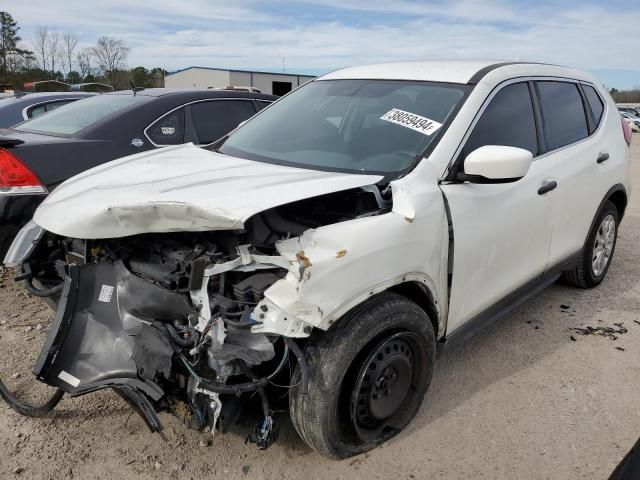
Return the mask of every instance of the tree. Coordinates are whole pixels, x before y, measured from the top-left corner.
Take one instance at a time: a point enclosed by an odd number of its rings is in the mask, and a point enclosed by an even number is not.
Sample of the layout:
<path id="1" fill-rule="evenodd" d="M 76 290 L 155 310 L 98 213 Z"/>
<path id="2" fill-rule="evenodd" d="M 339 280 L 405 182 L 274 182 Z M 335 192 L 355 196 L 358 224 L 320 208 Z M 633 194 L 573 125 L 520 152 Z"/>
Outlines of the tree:
<path id="1" fill-rule="evenodd" d="M 96 60 L 103 74 L 108 77 L 112 84 L 115 83 L 118 75 L 117 72 L 123 68 L 130 50 L 122 40 L 106 36 L 99 38 L 96 46 L 92 48 L 92 53 Z"/>
<path id="2" fill-rule="evenodd" d="M 78 67 L 80 71 L 80 76 L 84 79 L 91 74 L 92 65 L 91 67 L 93 54 L 91 48 L 84 48 L 77 53 L 76 60 Z"/>
<path id="3" fill-rule="evenodd" d="M 68 83 L 75 84 L 82 83 L 83 79 L 80 74 L 79 72 L 72 70 L 73 71 L 69 71 L 67 75 L 66 80 Z"/>
<path id="4" fill-rule="evenodd" d="M 59 35 L 57 30 L 53 30 L 49 32 L 48 45 L 48 49 L 50 70 L 53 72 L 56 72 L 56 62 L 60 57 L 61 53 L 60 46 L 60 40 Z"/>
<path id="5" fill-rule="evenodd" d="M 47 70 L 47 62 L 49 47 L 49 31 L 46 26 L 42 26 L 37 29 L 36 34 L 35 42 L 34 43 L 37 57 L 41 68 L 45 71 Z"/>
<path id="6" fill-rule="evenodd" d="M 73 55 L 78 43 L 78 40 L 76 36 L 69 32 L 65 32 L 63 35 L 62 44 L 62 49 L 66 63 L 67 73 L 69 73 L 72 71 L 73 61 Z"/>
<path id="7" fill-rule="evenodd" d="M 6 74 L 8 71 L 15 72 L 19 65 L 28 57 L 32 55 L 32 52 L 19 48 L 17 43 L 21 41 L 21 37 L 18 34 L 19 29 L 17 23 L 9 13 L 4 11 L 0 11 L 0 73 Z"/>

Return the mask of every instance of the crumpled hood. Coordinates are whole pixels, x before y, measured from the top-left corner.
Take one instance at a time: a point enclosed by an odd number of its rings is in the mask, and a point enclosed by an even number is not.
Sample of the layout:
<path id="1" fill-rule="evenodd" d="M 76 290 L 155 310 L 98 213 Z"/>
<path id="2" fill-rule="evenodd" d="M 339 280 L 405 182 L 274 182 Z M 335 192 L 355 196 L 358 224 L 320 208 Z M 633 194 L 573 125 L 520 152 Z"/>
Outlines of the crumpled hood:
<path id="1" fill-rule="evenodd" d="M 34 216 L 35 222 L 46 230 L 64 236 L 76 238 L 113 238 L 152 232 L 199 231 L 242 228 L 245 221 L 253 215 L 270 208 L 306 198 L 377 183 L 382 176 L 326 172 L 255 162 L 216 153 L 188 144 L 141 153 L 122 158 L 81 173 L 58 186 L 37 209 Z"/>

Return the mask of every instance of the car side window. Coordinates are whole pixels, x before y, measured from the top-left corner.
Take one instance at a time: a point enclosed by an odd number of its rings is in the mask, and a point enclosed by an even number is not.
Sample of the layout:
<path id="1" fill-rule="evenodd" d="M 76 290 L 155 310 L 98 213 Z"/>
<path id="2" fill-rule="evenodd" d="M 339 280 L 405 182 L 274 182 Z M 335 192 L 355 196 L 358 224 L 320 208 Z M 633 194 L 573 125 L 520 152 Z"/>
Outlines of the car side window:
<path id="1" fill-rule="evenodd" d="M 601 119 L 604 111 L 604 106 L 601 97 L 597 93 L 594 87 L 587 85 L 583 84 L 582 87 L 594 117 L 596 128 L 599 124 Z"/>
<path id="2" fill-rule="evenodd" d="M 31 107 L 27 110 L 26 114 L 28 118 L 33 118 L 56 109 L 57 108 L 73 101 L 74 100 L 62 100 L 60 101 L 54 101 L 49 103 L 36 105 Z"/>
<path id="3" fill-rule="evenodd" d="M 487 145 L 496 145 L 518 147 L 530 151 L 534 157 L 538 154 L 538 148 L 535 117 L 529 88 L 527 83 L 516 83 L 504 87 L 493 97 L 476 124 L 463 149 L 463 158 L 478 148 Z"/>
<path id="4" fill-rule="evenodd" d="M 152 142 L 159 146 L 177 145 L 184 143 L 185 123 L 185 112 L 183 107 L 162 117 L 150 126 L 146 132 L 147 135 Z"/>
<path id="5" fill-rule="evenodd" d="M 30 108 L 27 112 L 27 117 L 29 118 L 33 118 L 41 115 L 47 112 L 45 104 L 41 104 Z"/>
<path id="6" fill-rule="evenodd" d="M 62 106 L 72 102 L 73 100 L 66 100 L 64 101 L 57 101 L 49 103 L 45 105 L 47 113 L 48 112 L 52 111 Z"/>
<path id="7" fill-rule="evenodd" d="M 547 150 L 553 150 L 568 145 L 585 138 L 589 135 L 587 120 L 581 95 L 576 84 L 567 82 L 547 81 L 537 81 L 537 86 Z"/>
<path id="8" fill-rule="evenodd" d="M 199 144 L 209 144 L 219 139 L 234 129 L 242 122 L 253 116 L 256 112 L 253 102 L 248 100 L 214 100 L 190 104 L 191 119 L 194 126 Z"/>

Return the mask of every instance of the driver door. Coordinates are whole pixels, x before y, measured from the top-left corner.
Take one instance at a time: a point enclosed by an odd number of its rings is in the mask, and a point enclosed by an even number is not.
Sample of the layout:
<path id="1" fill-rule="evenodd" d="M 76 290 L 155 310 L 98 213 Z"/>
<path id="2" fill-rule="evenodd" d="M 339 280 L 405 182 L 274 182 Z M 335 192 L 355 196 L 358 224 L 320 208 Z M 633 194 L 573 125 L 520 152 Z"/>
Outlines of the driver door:
<path id="1" fill-rule="evenodd" d="M 440 185 L 449 206 L 454 234 L 453 247 L 453 267 L 447 335 L 471 320 L 480 320 L 500 309 L 503 299 L 543 273 L 548 263 L 552 228 L 551 215 L 554 190 L 539 195 L 538 191 L 543 184 L 553 181 L 553 165 L 549 158 L 535 158 L 538 153 L 538 138 L 534 111 L 529 82 L 507 84 L 498 90 L 490 99 L 465 142 L 461 152 L 461 159 L 479 147 L 486 145 L 503 145 L 523 148 L 532 152 L 534 159 L 528 172 L 522 179 L 509 183 L 480 184 L 454 182 Z"/>

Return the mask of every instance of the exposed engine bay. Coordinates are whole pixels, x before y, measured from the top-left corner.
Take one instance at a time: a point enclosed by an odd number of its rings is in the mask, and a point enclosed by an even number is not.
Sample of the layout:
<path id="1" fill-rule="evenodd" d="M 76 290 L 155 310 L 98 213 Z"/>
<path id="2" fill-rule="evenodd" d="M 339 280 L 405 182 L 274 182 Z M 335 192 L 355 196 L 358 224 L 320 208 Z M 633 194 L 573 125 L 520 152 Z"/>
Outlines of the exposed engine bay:
<path id="1" fill-rule="evenodd" d="M 104 388 L 113 388 L 140 413 L 152 431 L 160 432 L 162 428 L 156 412 L 162 409 L 172 410 L 177 402 L 188 405 L 188 422 L 194 429 L 227 431 L 239 414 L 242 394 L 258 394 L 264 415 L 249 437 L 261 448 L 267 448 L 278 437 L 266 389 L 277 381 L 286 388 L 296 381 L 304 393 L 307 387 L 307 365 L 299 345 L 289 336 L 264 329 L 262 323 L 269 307 L 261 303 L 267 290 L 298 267 L 277 252 L 276 242 L 296 237 L 311 229 L 360 217 L 373 216 L 389 211 L 390 203 L 376 186 L 338 192 L 289 204 L 259 213 L 247 221 L 243 230 L 146 234 L 114 239 L 71 239 L 45 232 L 23 268 L 22 278 L 33 293 L 55 298 L 57 305 L 56 317 L 34 370 L 39 379 L 72 395 L 78 395 Z M 303 269 L 308 260 L 302 252 L 295 257 Z M 297 365 L 295 372 L 287 368 L 294 359 Z M 305 326 L 304 336 L 311 334 L 311 327 Z"/>

